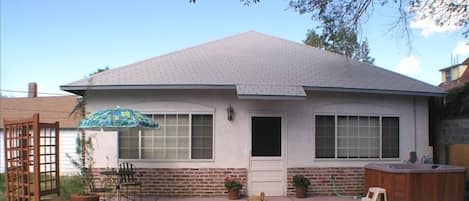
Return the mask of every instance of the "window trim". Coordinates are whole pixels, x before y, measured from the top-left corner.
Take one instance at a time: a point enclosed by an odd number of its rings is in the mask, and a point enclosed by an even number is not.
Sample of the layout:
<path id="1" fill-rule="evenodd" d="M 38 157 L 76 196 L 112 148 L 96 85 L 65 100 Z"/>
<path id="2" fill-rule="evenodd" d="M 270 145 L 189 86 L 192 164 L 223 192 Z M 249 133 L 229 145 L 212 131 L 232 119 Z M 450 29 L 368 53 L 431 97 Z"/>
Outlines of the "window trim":
<path id="1" fill-rule="evenodd" d="M 336 160 L 343 161 L 400 161 L 402 156 L 401 152 L 402 148 L 402 142 L 401 144 L 402 136 L 401 115 L 397 114 L 372 113 L 337 113 L 317 112 L 313 112 L 312 119 L 312 125 L 313 125 L 312 129 L 314 142 L 313 143 L 313 147 L 314 152 L 313 157 L 313 161 L 338 161 Z M 375 117 L 379 117 L 379 122 L 380 130 L 379 128 L 380 141 L 379 145 L 380 153 L 379 158 L 339 158 L 337 154 L 337 116 L 365 116 L 369 117 L 373 116 Z M 334 116 L 335 125 L 334 130 L 335 137 L 334 152 L 334 158 L 316 158 L 316 149 L 315 145 L 316 141 L 316 116 Z M 397 117 L 399 120 L 399 150 L 399 157 L 395 158 L 383 158 L 382 155 L 382 117 Z"/>
<path id="2" fill-rule="evenodd" d="M 189 129 L 189 153 L 190 159 L 142 159 L 141 151 L 142 153 L 141 144 L 141 129 L 138 131 L 139 135 L 139 154 L 138 159 L 133 159 L 119 158 L 119 151 L 120 147 L 119 140 L 119 136 L 117 139 L 118 162 L 128 161 L 131 162 L 145 162 L 143 163 L 150 162 L 215 162 L 215 141 L 216 143 L 215 136 L 215 120 L 216 116 L 214 112 L 142 112 L 142 114 L 147 115 L 189 115 L 189 126 L 192 127 L 192 115 L 212 115 L 212 159 L 191 159 L 192 147 L 192 129 Z"/>

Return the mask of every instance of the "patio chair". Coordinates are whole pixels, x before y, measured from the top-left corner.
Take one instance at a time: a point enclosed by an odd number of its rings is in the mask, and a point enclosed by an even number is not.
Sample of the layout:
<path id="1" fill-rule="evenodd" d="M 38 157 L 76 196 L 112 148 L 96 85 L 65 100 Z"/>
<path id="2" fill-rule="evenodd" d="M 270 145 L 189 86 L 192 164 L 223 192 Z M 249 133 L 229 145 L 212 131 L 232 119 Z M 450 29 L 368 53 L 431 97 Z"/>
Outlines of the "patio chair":
<path id="1" fill-rule="evenodd" d="M 362 198 L 361 201 L 387 201 L 387 198 L 386 191 L 384 188 L 376 187 L 370 187 L 366 196 L 367 197 Z"/>
<path id="2" fill-rule="evenodd" d="M 109 200 L 111 194 L 113 190 L 113 188 L 107 187 L 106 183 L 103 184 L 103 187 L 96 187 L 96 186 L 93 180 L 89 185 L 90 185 L 90 192 L 92 193 L 103 194 L 103 196 L 100 196 L 100 200 L 106 201 Z"/>
<path id="3" fill-rule="evenodd" d="M 134 164 L 130 163 L 120 163 L 119 166 L 118 175 L 120 192 L 122 196 L 126 197 L 126 198 L 134 201 L 137 200 L 137 196 L 138 196 L 140 201 L 143 199 L 141 199 L 142 189 L 142 184 L 141 182 L 137 180 L 137 178 L 135 174 L 135 168 Z M 137 193 L 138 190 L 138 195 Z"/>

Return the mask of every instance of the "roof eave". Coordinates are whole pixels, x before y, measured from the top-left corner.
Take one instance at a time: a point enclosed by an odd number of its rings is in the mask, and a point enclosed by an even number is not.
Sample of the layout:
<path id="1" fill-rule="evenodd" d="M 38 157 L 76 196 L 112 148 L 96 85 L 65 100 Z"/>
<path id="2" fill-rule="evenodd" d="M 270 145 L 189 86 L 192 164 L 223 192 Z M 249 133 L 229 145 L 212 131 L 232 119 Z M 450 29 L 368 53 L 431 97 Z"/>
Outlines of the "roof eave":
<path id="1" fill-rule="evenodd" d="M 369 89 L 351 88 L 329 87 L 305 87 L 303 88 L 307 91 L 319 91 L 338 92 L 342 92 L 363 93 L 383 94 L 400 95 L 420 96 L 424 96 L 433 97 L 433 96 L 440 97 L 445 96 L 447 93 L 443 91 L 441 92 L 435 92 L 413 91 L 394 90 L 382 89 Z"/>
<path id="2" fill-rule="evenodd" d="M 84 95 L 84 91 L 91 90 L 145 90 L 166 89 L 204 89 L 208 90 L 223 89 L 236 89 L 235 85 L 206 85 L 200 84 L 201 85 L 178 84 L 170 85 L 172 84 L 167 84 L 165 85 L 96 85 L 92 86 L 86 85 L 64 85 L 60 86 L 61 90 L 80 95 Z"/>
<path id="3" fill-rule="evenodd" d="M 193 90 L 200 89 L 204 90 L 231 89 L 236 90 L 236 85 L 191 85 L 187 84 L 171 85 L 167 85 L 96 85 L 92 86 L 82 85 L 64 85 L 60 87 L 62 90 L 79 95 L 84 95 L 84 92 L 88 90 L 145 90 L 168 89 L 178 89 L 176 90 L 185 89 L 189 89 Z M 309 91 L 318 91 L 341 92 L 368 93 L 381 94 L 403 95 L 420 96 L 429 96 L 427 97 L 435 96 L 440 97 L 446 95 L 447 93 L 443 91 L 439 92 L 411 91 L 398 90 L 378 89 L 369 89 L 351 88 L 329 87 L 323 87 L 303 86 L 304 90 Z"/>
<path id="4" fill-rule="evenodd" d="M 440 73 L 441 71 L 445 71 L 452 68 L 461 66 L 462 65 L 467 65 L 469 64 L 461 63 L 460 64 L 456 64 L 440 69 L 439 68 Z"/>

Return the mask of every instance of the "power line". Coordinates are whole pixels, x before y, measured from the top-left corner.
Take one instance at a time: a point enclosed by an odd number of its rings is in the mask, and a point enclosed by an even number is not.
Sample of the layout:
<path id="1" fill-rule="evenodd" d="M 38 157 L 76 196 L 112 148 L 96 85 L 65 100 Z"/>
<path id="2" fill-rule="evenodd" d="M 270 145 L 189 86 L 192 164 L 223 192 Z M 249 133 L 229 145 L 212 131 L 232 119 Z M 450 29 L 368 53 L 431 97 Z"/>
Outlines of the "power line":
<path id="1" fill-rule="evenodd" d="M 70 94 L 60 93 L 44 92 L 37 92 L 38 94 L 51 95 L 68 95 Z M 22 93 L 29 93 L 29 91 L 24 91 L 14 90 L 0 89 L 0 91 L 7 92 Z"/>

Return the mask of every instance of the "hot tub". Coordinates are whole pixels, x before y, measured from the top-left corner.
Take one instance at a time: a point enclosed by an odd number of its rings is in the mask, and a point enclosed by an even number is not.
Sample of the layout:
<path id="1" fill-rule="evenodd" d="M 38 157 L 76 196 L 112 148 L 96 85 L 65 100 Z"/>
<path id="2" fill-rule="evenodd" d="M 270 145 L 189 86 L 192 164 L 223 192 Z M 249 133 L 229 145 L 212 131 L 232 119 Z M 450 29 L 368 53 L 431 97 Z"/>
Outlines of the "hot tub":
<path id="1" fill-rule="evenodd" d="M 365 166 L 365 194 L 369 187 L 381 187 L 386 189 L 389 201 L 464 201 L 464 187 L 465 171 L 464 167 L 434 164 L 369 164 Z"/>

